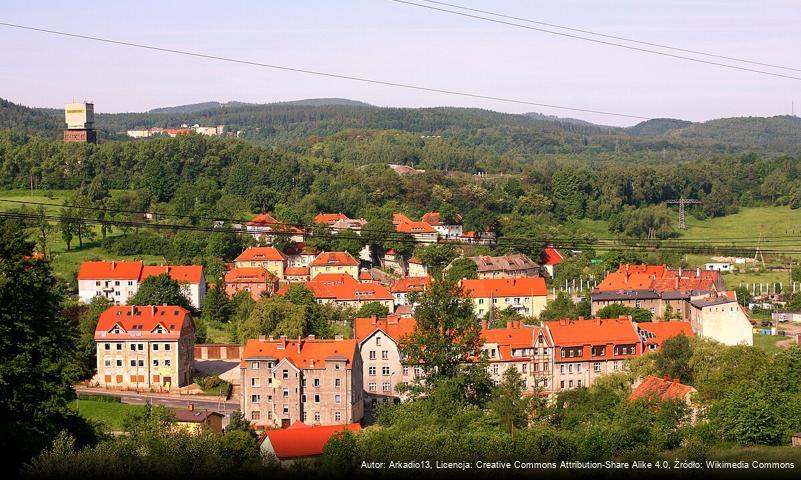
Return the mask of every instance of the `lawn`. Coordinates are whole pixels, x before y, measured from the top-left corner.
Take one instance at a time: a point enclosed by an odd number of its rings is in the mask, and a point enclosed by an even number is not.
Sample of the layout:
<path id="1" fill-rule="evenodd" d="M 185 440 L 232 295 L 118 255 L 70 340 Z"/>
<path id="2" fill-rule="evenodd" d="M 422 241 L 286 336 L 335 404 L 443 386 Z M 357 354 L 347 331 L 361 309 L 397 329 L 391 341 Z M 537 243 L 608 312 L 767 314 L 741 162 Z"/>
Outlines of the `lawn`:
<path id="1" fill-rule="evenodd" d="M 82 416 L 90 420 L 103 423 L 106 430 L 111 431 L 119 431 L 123 430 L 123 420 L 129 415 L 143 412 L 145 406 L 141 405 L 134 405 L 108 401 L 86 400 L 79 399 L 70 402 L 70 408 L 77 411 Z"/>
<path id="2" fill-rule="evenodd" d="M 770 354 L 777 353 L 783 349 L 775 344 L 781 340 L 786 340 L 790 337 L 784 336 L 775 336 L 754 334 L 754 346 L 763 350 Z"/>

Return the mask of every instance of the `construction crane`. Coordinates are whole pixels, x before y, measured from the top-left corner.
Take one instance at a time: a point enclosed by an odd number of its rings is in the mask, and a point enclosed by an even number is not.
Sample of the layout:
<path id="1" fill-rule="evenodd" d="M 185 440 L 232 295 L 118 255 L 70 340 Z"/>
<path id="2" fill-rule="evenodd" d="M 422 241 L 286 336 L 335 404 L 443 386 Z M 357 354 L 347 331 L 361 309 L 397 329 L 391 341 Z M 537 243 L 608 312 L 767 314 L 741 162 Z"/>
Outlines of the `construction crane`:
<path id="1" fill-rule="evenodd" d="M 690 204 L 701 204 L 702 202 L 697 199 L 689 199 L 681 197 L 682 198 L 669 200 L 665 201 L 665 203 L 670 204 L 679 204 L 679 229 L 686 229 L 685 205 Z"/>

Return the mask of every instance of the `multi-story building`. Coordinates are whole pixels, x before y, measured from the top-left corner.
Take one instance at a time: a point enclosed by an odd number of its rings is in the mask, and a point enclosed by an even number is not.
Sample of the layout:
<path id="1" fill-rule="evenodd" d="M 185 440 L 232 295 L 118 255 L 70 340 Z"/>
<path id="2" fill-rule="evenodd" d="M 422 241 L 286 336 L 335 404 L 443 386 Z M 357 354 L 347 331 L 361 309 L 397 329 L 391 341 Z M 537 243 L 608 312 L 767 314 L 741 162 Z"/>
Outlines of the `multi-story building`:
<path id="1" fill-rule="evenodd" d="M 287 238 L 296 243 L 300 243 L 304 241 L 304 233 L 301 229 L 283 222 L 279 221 L 267 213 L 263 213 L 256 216 L 246 223 L 246 231 L 259 241 L 272 242 L 278 237 Z"/>
<path id="2" fill-rule="evenodd" d="M 320 251 L 304 243 L 293 243 L 284 252 L 287 258 L 286 268 L 297 268 L 304 267 L 308 268 L 312 261 L 314 261 L 320 253 Z"/>
<path id="3" fill-rule="evenodd" d="M 394 298 L 387 288 L 377 282 L 361 282 L 348 274 L 341 273 L 331 274 L 322 273 L 318 275 L 311 281 L 302 284 L 310 290 L 318 303 L 330 303 L 338 306 L 358 309 L 368 303 L 378 303 L 387 307 L 391 314 L 394 309 Z M 284 285 L 277 294 L 282 295 L 288 290 Z"/>
<path id="4" fill-rule="evenodd" d="M 203 267 L 199 265 L 194 266 L 146 266 L 140 261 L 89 261 L 82 263 L 77 276 L 78 282 L 79 296 L 82 301 L 88 303 L 95 297 L 103 297 L 112 301 L 116 304 L 126 304 L 131 297 L 136 294 L 142 281 L 150 276 L 167 274 L 174 280 L 182 284 L 182 291 L 194 308 L 198 309 L 202 308 L 206 292 L 206 285 Z"/>
<path id="5" fill-rule="evenodd" d="M 471 299 L 477 316 L 483 317 L 490 313 L 493 307 L 499 310 L 511 309 L 518 314 L 528 317 L 538 316 L 546 307 L 547 295 L 547 288 L 543 277 L 527 277 L 521 278 L 463 279 L 461 285 L 467 297 Z"/>
<path id="6" fill-rule="evenodd" d="M 101 314 L 94 335 L 97 357 L 97 373 L 93 382 L 105 387 L 127 389 L 168 390 L 190 384 L 192 379 L 195 333 L 194 324 L 188 311 L 178 306 L 113 306 Z"/>
<path id="7" fill-rule="evenodd" d="M 462 236 L 463 231 L 463 227 L 460 219 L 457 214 L 457 219 L 450 221 L 446 221 L 439 212 L 428 212 L 421 217 L 421 221 L 430 224 L 438 233 L 440 238 L 445 239 L 457 239 Z"/>
<path id="8" fill-rule="evenodd" d="M 526 255 L 517 253 L 509 255 L 492 257 L 488 256 L 468 257 L 477 264 L 477 275 L 479 279 L 496 278 L 511 278 L 534 277 L 540 276 L 540 266 Z"/>
<path id="9" fill-rule="evenodd" d="M 285 271 L 285 280 L 290 283 L 300 283 L 307 282 L 311 280 L 309 267 L 287 267 Z"/>
<path id="10" fill-rule="evenodd" d="M 690 336 L 694 336 L 694 334 L 691 323 L 687 321 L 662 321 L 660 322 L 648 322 L 638 323 L 637 326 L 644 345 L 644 352 L 649 352 L 658 350 L 667 339 L 680 335 Z"/>
<path id="11" fill-rule="evenodd" d="M 285 277 L 285 270 L 287 266 L 287 256 L 275 247 L 247 247 L 239 256 L 235 258 L 234 263 L 237 268 L 253 268 L 260 267 L 265 269 L 282 281 Z"/>
<path id="12" fill-rule="evenodd" d="M 323 252 L 310 263 L 310 276 L 313 281 L 318 274 L 327 273 L 345 274 L 350 275 L 353 279 L 358 279 L 359 273 L 359 261 L 354 258 L 349 252 Z"/>
<path id="13" fill-rule="evenodd" d="M 420 260 L 415 257 L 413 257 L 408 260 L 407 269 L 407 276 L 412 277 L 424 277 L 429 275 L 428 268 Z"/>
<path id="14" fill-rule="evenodd" d="M 349 220 L 348 216 L 342 213 L 318 213 L 314 218 L 314 224 L 323 224 L 329 226 L 333 226 L 337 221 L 344 220 Z"/>
<path id="15" fill-rule="evenodd" d="M 420 293 L 430 286 L 431 282 L 431 276 L 424 276 L 422 277 L 403 277 L 397 280 L 391 285 L 389 289 L 393 296 L 395 305 L 405 305 L 410 304 L 410 300 L 409 295 L 414 292 Z"/>
<path id="16" fill-rule="evenodd" d="M 253 300 L 257 301 L 264 296 L 270 296 L 277 292 L 279 285 L 279 279 L 263 267 L 249 267 L 245 268 L 234 268 L 226 272 L 224 277 L 225 293 L 230 297 L 235 296 L 238 292 L 243 291 L 249 292 Z"/>
<path id="17" fill-rule="evenodd" d="M 690 301 L 690 311 L 689 320 L 693 329 L 699 337 L 712 339 L 727 345 L 753 345 L 753 335 L 752 326 L 744 309 L 738 302 L 734 290 L 719 294 L 715 292 L 709 295 L 693 297 Z"/>
<path id="18" fill-rule="evenodd" d="M 416 325 L 415 318 L 402 318 L 394 316 L 379 318 L 374 316 L 367 318 L 355 318 L 354 323 L 354 338 L 358 341 L 363 369 L 363 382 L 365 403 L 373 407 L 380 402 L 400 401 L 401 396 L 396 390 L 397 384 L 410 382 L 422 374 L 421 367 L 402 365 L 402 357 L 399 347 L 399 343 L 403 337 L 412 333 Z"/>
<path id="19" fill-rule="evenodd" d="M 552 387 L 553 349 L 549 336 L 544 328 L 524 325 L 522 321 L 508 321 L 505 328 L 488 328 L 486 321 L 482 321 L 482 354 L 486 354 L 489 364 L 489 372 L 493 380 L 497 383 L 501 382 L 506 371 L 511 368 L 516 368 L 523 379 L 525 393 L 549 393 Z"/>
<path id="20" fill-rule="evenodd" d="M 248 340 L 241 360 L 242 412 L 258 428 L 286 427 L 299 420 L 308 424 L 347 424 L 361 421 L 364 411 L 361 361 L 356 340 L 345 340 L 339 337 L 333 340 L 319 340 L 310 336 L 304 339 L 268 339 L 264 337 Z"/>
<path id="21" fill-rule="evenodd" d="M 617 319 L 594 319 L 586 320 L 580 316 L 578 320 L 562 320 L 545 322 L 545 327 L 554 346 L 553 392 L 579 387 L 589 387 L 601 376 L 621 371 L 626 360 L 643 355 L 643 344 L 635 322 L 628 317 L 621 317 Z"/>
<path id="22" fill-rule="evenodd" d="M 396 213 L 393 218 L 393 223 L 397 232 L 411 235 L 417 242 L 424 243 L 436 243 L 438 239 L 438 232 L 433 226 L 423 221 L 414 221 L 402 214 Z"/>

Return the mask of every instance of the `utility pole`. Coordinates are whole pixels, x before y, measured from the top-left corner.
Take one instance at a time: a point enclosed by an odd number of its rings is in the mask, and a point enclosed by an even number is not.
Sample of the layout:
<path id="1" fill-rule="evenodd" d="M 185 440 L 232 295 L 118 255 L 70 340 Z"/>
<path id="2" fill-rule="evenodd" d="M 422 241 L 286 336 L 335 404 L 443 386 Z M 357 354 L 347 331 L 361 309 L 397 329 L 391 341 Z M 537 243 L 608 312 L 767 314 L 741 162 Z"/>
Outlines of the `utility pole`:
<path id="1" fill-rule="evenodd" d="M 665 201 L 665 203 L 670 204 L 679 204 L 679 229 L 686 229 L 685 205 L 692 204 L 701 204 L 702 202 L 697 199 L 690 199 L 682 197 L 678 199 L 673 199 Z"/>

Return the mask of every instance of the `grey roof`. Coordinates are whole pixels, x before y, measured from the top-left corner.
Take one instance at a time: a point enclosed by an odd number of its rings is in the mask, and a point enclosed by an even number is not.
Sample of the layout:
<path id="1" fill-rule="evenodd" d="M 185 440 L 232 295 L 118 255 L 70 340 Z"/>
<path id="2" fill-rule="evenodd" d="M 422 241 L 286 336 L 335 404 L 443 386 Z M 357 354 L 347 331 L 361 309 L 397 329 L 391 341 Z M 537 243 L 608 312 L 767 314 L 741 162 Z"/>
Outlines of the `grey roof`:
<path id="1" fill-rule="evenodd" d="M 619 300 L 634 300 L 657 299 L 661 298 L 659 294 L 652 290 L 619 290 L 617 291 L 607 291 L 592 293 L 591 298 L 592 301 Z"/>
<path id="2" fill-rule="evenodd" d="M 697 308 L 703 308 L 711 306 L 721 305 L 731 303 L 736 303 L 736 300 L 730 298 L 725 296 L 718 296 L 720 297 L 696 299 L 690 302 L 691 305 Z"/>
<path id="3" fill-rule="evenodd" d="M 510 255 L 493 257 L 491 256 L 484 256 L 470 257 L 477 265 L 478 272 L 499 271 L 513 271 L 534 269 L 538 269 L 539 265 L 524 254 L 512 254 Z"/>

